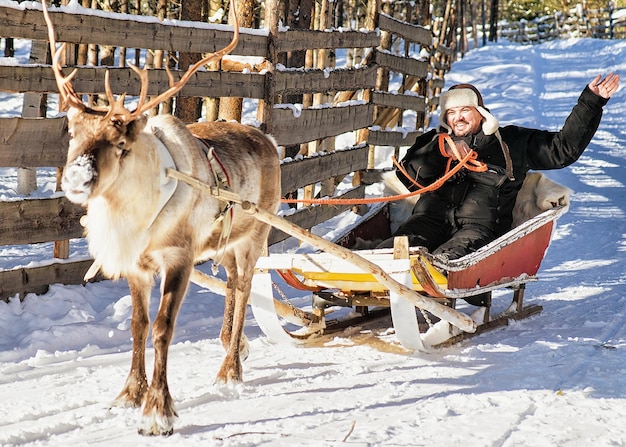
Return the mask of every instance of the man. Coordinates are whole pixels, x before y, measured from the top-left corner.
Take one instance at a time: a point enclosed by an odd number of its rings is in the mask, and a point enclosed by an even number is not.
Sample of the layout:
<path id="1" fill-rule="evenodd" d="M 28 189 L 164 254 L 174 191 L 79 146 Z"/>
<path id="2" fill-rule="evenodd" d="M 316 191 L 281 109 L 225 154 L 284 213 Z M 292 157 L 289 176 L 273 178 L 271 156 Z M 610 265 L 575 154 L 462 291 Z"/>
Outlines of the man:
<path id="1" fill-rule="evenodd" d="M 440 132 L 434 129 L 418 137 L 401 162 L 411 180 L 398 170 L 398 178 L 412 191 L 417 188 L 413 180 L 423 186 L 430 185 L 444 175 L 449 158 L 453 165 L 472 150 L 477 153 L 477 160 L 487 166 L 485 170 L 471 170 L 463 168 L 437 190 L 421 195 L 412 212 L 412 216 L 400 225 L 393 236 L 407 235 L 411 246 L 424 246 L 433 254 L 453 259 L 458 258 L 476 250 L 511 229 L 513 204 L 529 169 L 539 170 L 556 169 L 568 166 L 580 157 L 598 128 L 602 114 L 602 108 L 619 86 L 620 76 L 612 73 L 603 78 L 600 74 L 586 86 L 560 131 L 556 132 L 512 126 L 500 127 L 496 118 L 485 108 L 480 92 L 471 84 L 461 84 L 452 87 L 440 97 Z M 391 237 L 378 247 L 391 247 L 394 241 Z M 453 142 L 441 141 L 441 133 L 447 134 Z M 481 300 L 467 300 L 473 304 L 481 305 Z"/>

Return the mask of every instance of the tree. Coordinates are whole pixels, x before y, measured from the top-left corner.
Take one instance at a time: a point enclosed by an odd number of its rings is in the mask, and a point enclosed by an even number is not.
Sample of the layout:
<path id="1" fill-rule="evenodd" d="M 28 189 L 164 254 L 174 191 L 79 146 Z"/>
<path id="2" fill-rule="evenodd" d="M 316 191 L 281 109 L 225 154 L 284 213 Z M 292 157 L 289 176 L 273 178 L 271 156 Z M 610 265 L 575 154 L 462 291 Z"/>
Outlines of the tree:
<path id="1" fill-rule="evenodd" d="M 202 102 L 201 98 L 195 97 L 189 97 L 179 96 L 176 100 L 175 116 L 176 116 L 186 123 L 191 123 L 195 122 L 201 117 L 202 109 Z M 188 21 L 203 21 L 203 0 L 185 0 L 181 2 L 180 13 L 180 19 Z M 198 53 L 193 53 L 181 52 L 179 55 L 178 66 L 180 70 L 185 71 L 192 65 L 202 59 L 202 54 Z"/>
<path id="2" fill-rule="evenodd" d="M 219 108 L 219 117 L 226 120 L 232 120 L 241 121 L 243 98 L 227 97 L 229 98 L 221 98 Z M 254 18 L 253 14 L 254 8 L 254 0 L 237 0 L 236 5 L 236 12 L 237 22 L 240 27 L 251 28 L 254 22 Z M 231 18 L 229 13 L 229 24 L 233 24 Z"/>
<path id="3" fill-rule="evenodd" d="M 491 0 L 490 14 L 489 25 L 490 23 L 489 37 L 489 41 L 493 42 L 497 41 L 497 33 L 498 11 L 498 0 Z"/>

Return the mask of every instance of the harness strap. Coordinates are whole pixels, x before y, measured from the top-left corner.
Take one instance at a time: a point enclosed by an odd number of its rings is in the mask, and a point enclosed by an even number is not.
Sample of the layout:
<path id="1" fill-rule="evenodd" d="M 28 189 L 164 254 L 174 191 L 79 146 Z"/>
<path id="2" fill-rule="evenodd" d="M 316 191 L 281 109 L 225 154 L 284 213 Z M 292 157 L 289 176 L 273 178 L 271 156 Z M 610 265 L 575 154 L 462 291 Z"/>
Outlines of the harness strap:
<path id="1" fill-rule="evenodd" d="M 222 223 L 218 246 L 216 251 L 218 254 L 214 260 L 212 267 L 213 274 L 217 275 L 217 270 L 225 254 L 226 246 L 232 230 L 233 214 L 233 202 L 220 200 L 220 211 L 214 221 L 214 225 Z M 215 152 L 214 148 L 208 144 L 208 142 L 194 135 L 202 144 L 202 148 L 207 158 L 217 188 L 228 191 L 232 188 L 229 175 L 223 164 Z"/>
<path id="2" fill-rule="evenodd" d="M 148 228 L 152 225 L 174 193 L 178 184 L 178 180 L 168 177 L 166 173 L 168 168 L 176 169 L 175 163 L 168 149 L 162 141 L 161 136 L 161 129 L 156 127 L 152 129 L 152 131 L 156 138 L 157 144 L 157 151 L 159 155 L 161 164 L 161 169 L 159 173 L 160 189 L 159 203 L 151 218 Z"/>
<path id="3" fill-rule="evenodd" d="M 501 136 L 498 129 L 495 133 L 496 137 L 500 143 L 505 160 L 506 163 L 507 175 L 510 181 L 514 181 L 515 179 L 513 172 L 512 162 L 508 145 L 504 141 Z"/>

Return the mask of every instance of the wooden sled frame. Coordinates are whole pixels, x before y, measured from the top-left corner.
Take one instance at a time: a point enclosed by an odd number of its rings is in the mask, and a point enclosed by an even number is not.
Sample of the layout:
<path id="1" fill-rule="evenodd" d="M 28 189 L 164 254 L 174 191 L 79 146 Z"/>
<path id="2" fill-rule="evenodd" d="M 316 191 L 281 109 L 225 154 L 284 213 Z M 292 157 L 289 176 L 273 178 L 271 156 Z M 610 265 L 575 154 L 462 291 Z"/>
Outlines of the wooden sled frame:
<path id="1" fill-rule="evenodd" d="M 427 352 L 433 348 L 467 334 L 476 333 L 500 320 L 506 323 L 511 318 L 520 318 L 541 311 L 540 305 L 530 309 L 523 309 L 523 293 L 526 282 L 533 281 L 550 242 L 558 218 L 567 210 L 564 206 L 551 209 L 529 220 L 476 252 L 456 260 L 440 260 L 420 250 L 412 250 L 400 243 L 392 250 L 352 251 L 313 234 L 240 198 L 237 194 L 207 185 L 170 168 L 167 175 L 183 181 L 217 198 L 238 204 L 244 211 L 290 235 L 317 247 L 324 252 L 305 254 L 274 254 L 258 259 L 253 277 L 250 303 L 255 319 L 265 334 L 275 342 L 304 343 L 311 334 L 323 332 L 325 327 L 324 314 L 307 312 L 274 298 L 271 271 L 294 272 L 304 278 L 298 282 L 308 290 L 336 289 L 347 295 L 377 289 L 384 291 L 383 295 L 375 297 L 376 303 L 390 308 L 397 340 L 407 349 Z M 485 293 L 504 287 L 515 289 L 513 301 L 505 313 L 496 320 L 489 321 L 488 314 L 475 318 L 454 309 L 455 300 Z M 191 281 L 222 294 L 223 282 L 195 270 Z M 436 321 L 424 333 L 420 332 L 416 308 Z M 345 291 L 345 285 L 333 284 L 334 278 L 351 277 L 349 283 L 358 284 Z M 292 333 L 284 329 L 285 321 L 301 326 L 303 330 Z"/>

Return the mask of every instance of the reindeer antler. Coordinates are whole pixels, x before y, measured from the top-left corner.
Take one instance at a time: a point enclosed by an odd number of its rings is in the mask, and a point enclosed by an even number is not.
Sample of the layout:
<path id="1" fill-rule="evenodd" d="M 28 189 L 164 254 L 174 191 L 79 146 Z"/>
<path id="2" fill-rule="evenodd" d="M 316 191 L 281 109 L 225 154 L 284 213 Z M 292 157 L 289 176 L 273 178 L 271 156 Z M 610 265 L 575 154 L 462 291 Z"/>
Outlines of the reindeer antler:
<path id="1" fill-rule="evenodd" d="M 62 44 L 58 52 L 56 48 L 56 41 L 54 29 L 47 8 L 45 0 L 42 0 L 42 5 L 44 16 L 48 29 L 49 42 L 52 60 L 52 66 L 61 99 L 62 105 L 71 106 L 84 110 L 86 106 L 75 92 L 70 82 L 77 73 L 77 68 L 68 76 L 63 75 L 60 59 L 66 47 L 65 43 Z"/>
<path id="2" fill-rule="evenodd" d="M 206 56 L 202 59 L 191 66 L 178 82 L 175 82 L 171 72 L 166 64 L 166 71 L 169 79 L 170 87 L 169 89 L 144 104 L 145 98 L 147 97 L 148 79 L 147 70 L 138 68 L 130 63 L 130 67 L 140 76 L 142 86 L 139 100 L 137 108 L 132 113 L 133 118 L 137 116 L 175 95 L 179 91 L 180 91 L 193 75 L 204 65 L 213 60 L 218 60 L 232 51 L 236 46 L 238 42 L 239 32 L 239 27 L 237 21 L 235 6 L 235 0 L 230 0 L 230 14 L 232 14 L 234 29 L 233 37 L 230 44 L 221 50 L 217 51 Z"/>
<path id="3" fill-rule="evenodd" d="M 139 77 L 141 81 L 141 90 L 137 107 L 132 113 L 123 107 L 125 94 L 115 100 L 111 91 L 108 70 L 105 76 L 105 91 L 110 105 L 110 109 L 106 116 L 121 115 L 126 119 L 130 120 L 137 117 L 162 102 L 176 94 L 202 66 L 213 60 L 217 60 L 230 53 L 236 46 L 238 42 L 239 32 L 235 7 L 235 0 L 230 0 L 230 11 L 232 15 L 234 26 L 234 31 L 231 43 L 221 50 L 217 51 L 206 56 L 188 69 L 178 82 L 175 82 L 172 74 L 166 65 L 166 70 L 170 85 L 169 89 L 145 103 L 148 87 L 148 71 L 129 64 L 131 68 Z M 64 76 L 61 68 L 60 57 L 65 48 L 66 43 L 62 44 L 60 50 L 56 51 L 56 40 L 53 26 L 46 7 L 45 0 L 42 1 L 44 15 L 48 30 L 52 60 L 52 67 L 62 101 L 67 105 L 84 110 L 86 106 L 75 92 L 71 84 L 71 81 L 77 72 L 77 68 L 68 76 Z"/>

